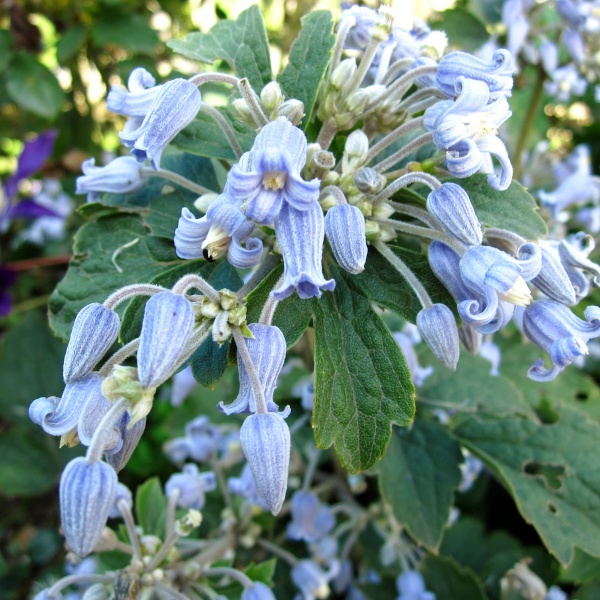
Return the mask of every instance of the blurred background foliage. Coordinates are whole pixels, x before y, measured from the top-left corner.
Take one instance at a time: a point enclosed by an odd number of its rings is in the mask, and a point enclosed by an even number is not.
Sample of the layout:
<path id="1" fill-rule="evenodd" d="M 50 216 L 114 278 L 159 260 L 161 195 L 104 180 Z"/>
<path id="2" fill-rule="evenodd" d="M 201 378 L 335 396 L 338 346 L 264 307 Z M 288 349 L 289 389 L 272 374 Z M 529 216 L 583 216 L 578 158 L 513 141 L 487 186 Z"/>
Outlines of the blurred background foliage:
<path id="1" fill-rule="evenodd" d="M 105 97 L 110 85 L 125 83 L 132 68 L 143 65 L 160 81 L 196 72 L 199 66 L 171 52 L 165 42 L 196 30 L 208 31 L 219 19 L 236 17 L 253 2 L 244 1 L 160 0 L 5 0 L 0 6 L 0 178 L 4 181 L 14 172 L 25 141 L 49 128 L 59 131 L 53 153 L 36 180 L 21 181 L 20 198 L 35 195 L 43 178 L 58 180 L 63 191 L 79 206 L 85 199 L 73 196 L 82 161 L 93 156 L 100 165 L 122 152 L 118 136 L 124 120 L 106 110 Z M 58 450 L 55 439 L 45 436 L 28 420 L 27 407 L 34 398 L 52 393 L 59 395 L 63 386 L 60 376 L 65 345 L 48 330 L 44 308 L 51 292 L 64 273 L 71 252 L 72 238 L 82 221 L 75 210 L 66 219 L 65 235 L 42 244 L 30 242 L 23 233 L 31 224 L 16 219 L 0 221 L 0 264 L 18 275 L 11 289 L 12 311 L 0 320 L 0 496 L 3 508 L 0 517 L 0 599 L 28 599 L 33 582 L 51 574 L 62 576 L 64 555 L 62 537 L 58 534 L 57 482 L 64 464 L 79 452 Z M 171 470 L 160 449 L 163 442 L 181 432 L 183 424 L 203 412 L 218 420 L 218 414 L 213 409 L 219 399 L 229 399 L 235 384 L 230 373 L 214 391 L 200 388 L 183 408 L 175 411 L 168 402 L 158 403 L 151 415 L 146 435 L 124 474 L 124 483 L 134 487 L 151 475 L 163 476 Z M 487 41 L 492 31 L 498 31 L 501 1 L 467 0 L 456 2 L 398 2 L 399 18 L 409 25 L 413 15 L 428 18 L 432 26 L 446 30 L 450 43 L 473 52 Z M 565 153 L 581 141 L 590 145 L 596 165 L 600 156 L 599 117 L 591 97 L 565 104 L 546 104 L 543 113 L 536 115 L 526 147 L 530 149 L 541 139 L 548 139 L 551 149 Z M 273 71 L 279 71 L 300 28 L 300 18 L 314 8 L 328 8 L 337 16 L 341 7 L 333 0 L 315 2 L 308 0 L 261 2 L 271 44 Z M 514 147 L 529 117 L 527 110 L 537 75 L 533 66 L 518 74 L 511 106 L 514 114 L 508 125 L 508 142 Z M 516 521 L 525 543 L 540 543 L 532 529 L 519 518 L 510 498 L 502 491 L 502 516 L 490 509 L 497 526 L 512 529 Z M 0 196 L 0 218 L 6 207 L 6 198 Z M 497 499 L 501 493 L 498 484 L 490 484 Z M 8 292 L 8 283 L 0 281 L 2 294 Z M 226 64 L 214 65 L 214 69 L 227 70 Z"/>

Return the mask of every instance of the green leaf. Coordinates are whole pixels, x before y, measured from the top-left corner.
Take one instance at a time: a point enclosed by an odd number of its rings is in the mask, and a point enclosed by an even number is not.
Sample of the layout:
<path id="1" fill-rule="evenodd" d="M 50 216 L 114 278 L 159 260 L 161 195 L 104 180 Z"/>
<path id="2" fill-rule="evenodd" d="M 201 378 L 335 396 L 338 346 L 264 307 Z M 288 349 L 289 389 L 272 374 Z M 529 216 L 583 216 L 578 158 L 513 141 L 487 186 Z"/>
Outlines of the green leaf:
<path id="1" fill-rule="evenodd" d="M 426 583 L 426 589 L 436 594 L 436 600 L 455 600 L 459 599 L 482 600 L 487 599 L 482 583 L 470 569 L 462 567 L 449 557 L 427 555 L 420 568 Z"/>
<path id="2" fill-rule="evenodd" d="M 291 46 L 288 63 L 277 79 L 287 99 L 298 99 L 304 103 L 305 116 L 303 120 L 303 128 L 309 123 L 316 100 L 320 84 L 325 74 L 336 38 L 333 34 L 333 21 L 330 11 L 318 10 L 301 18 L 302 28 L 298 36 Z"/>
<path id="3" fill-rule="evenodd" d="M 440 367 L 435 369 L 432 375 L 428 377 L 418 391 L 418 398 L 443 409 L 465 413 L 490 414 L 498 416 L 527 416 L 535 418 L 535 413 L 525 399 L 518 385 L 502 375 L 495 377 L 490 374 L 490 363 L 479 356 L 474 356 L 467 352 L 462 352 L 456 371 Z"/>
<path id="4" fill-rule="evenodd" d="M 147 225 L 152 235 L 173 240 L 182 208 L 186 207 L 194 211 L 193 202 L 198 198 L 198 194 L 160 177 L 150 177 L 141 189 L 136 192 L 125 194 L 103 194 L 98 202 L 83 205 L 80 211 L 83 216 L 91 218 L 96 217 L 99 210 L 98 205 L 114 208 L 117 212 L 134 213 L 141 215 L 143 223 Z M 218 191 L 219 187 L 214 168 L 210 160 L 182 152 L 166 155 L 161 166 L 211 190 Z"/>
<path id="5" fill-rule="evenodd" d="M 56 46 L 57 58 L 58 61 L 61 65 L 68 61 L 76 55 L 85 42 L 87 33 L 87 28 L 83 25 L 76 25 L 68 28 L 61 37 Z"/>
<path id="6" fill-rule="evenodd" d="M 192 122 L 172 140 L 173 146 L 190 153 L 211 158 L 238 161 L 222 130 L 210 116 L 200 111 Z M 218 109 L 233 127 L 238 141 L 244 151 L 249 151 L 257 134 L 249 128 L 249 127 L 234 117 L 231 110 L 225 109 Z"/>
<path id="7" fill-rule="evenodd" d="M 422 309 L 422 305 L 411 287 L 404 278 L 386 259 L 373 249 L 370 249 L 364 272 L 354 276 L 353 281 L 367 298 L 383 307 L 388 308 L 403 318 L 414 323 L 418 312 Z M 430 295 L 434 303 L 439 302 L 454 307 L 455 303 L 447 290 L 435 276 L 429 266 L 427 258 L 419 253 L 390 244 L 388 244 L 395 254 L 404 261 L 420 280 Z"/>
<path id="8" fill-rule="evenodd" d="M 468 52 L 475 52 L 480 49 L 483 44 L 487 42 L 490 36 L 484 24 L 471 13 L 461 8 L 454 8 L 440 12 L 440 19 L 432 21 L 430 25 L 432 29 L 441 29 L 447 34 L 449 43 L 463 51 Z"/>
<path id="9" fill-rule="evenodd" d="M 597 578 L 600 571 L 600 559 L 589 555 L 577 548 L 576 547 L 573 559 L 566 569 L 561 574 L 561 580 L 574 583 L 582 583 Z"/>
<path id="10" fill-rule="evenodd" d="M 394 428 L 392 436 L 385 455 L 377 466 L 379 477 L 379 486 L 383 500 L 390 505 L 397 521 L 404 526 L 413 538 L 428 549 L 434 551 L 439 549 L 444 530 L 448 524 L 450 511 L 453 503 L 454 492 L 461 482 L 461 472 L 459 466 L 463 459 L 459 444 L 442 428 L 434 422 L 417 419 L 409 429 Z"/>
<path id="11" fill-rule="evenodd" d="M 12 56 L 12 52 L 13 40 L 12 36 L 9 31 L 5 30 L 0 30 L 0 71 L 3 71 L 7 66 Z"/>
<path id="12" fill-rule="evenodd" d="M 0 451 L 2 458 L 0 462 L 0 493 L 12 496 L 26 496 L 39 494 L 48 491 L 57 485 L 60 475 L 61 463 L 55 441 L 44 433 L 41 429 L 28 427 L 25 431 L 24 428 L 3 431 L 0 441 Z M 27 436 L 23 434 L 26 430 Z"/>
<path id="13" fill-rule="evenodd" d="M 594 556 L 600 556 L 600 465 L 589 457 L 595 456 L 600 435 L 600 426 L 576 411 L 563 407 L 557 422 L 545 424 L 517 418 L 505 418 L 500 420 L 486 419 L 469 416 L 460 421 L 454 432 L 459 441 L 483 461 L 497 475 L 513 497 L 520 512 L 526 521 L 535 527 L 549 551 L 565 566 L 572 560 L 576 546 Z"/>
<path id="14" fill-rule="evenodd" d="M 4 337 L 0 349 L 0 409 L 3 419 L 22 422 L 29 424 L 28 409 L 32 401 L 39 397 L 60 396 L 64 387 L 62 379 L 62 363 L 66 346 L 51 333 L 46 318 L 36 310 L 24 315 L 17 325 L 9 330 Z M 40 429 L 38 434 L 43 435 Z"/>
<path id="15" fill-rule="evenodd" d="M 251 563 L 244 571 L 247 576 L 254 581 L 258 581 L 270 586 L 271 587 L 277 561 L 274 557 L 273 559 L 267 560 L 257 564 Z"/>
<path id="16" fill-rule="evenodd" d="M 544 352 L 538 347 L 532 344 L 524 344 L 520 335 L 507 340 L 501 336 L 498 340 L 502 354 L 502 361 L 500 367 L 501 373 L 512 381 L 519 389 L 529 404 L 537 410 L 543 409 L 548 406 L 556 408 L 566 405 L 582 412 L 594 420 L 600 420 L 600 390 L 594 380 L 582 370 L 572 366 L 568 367 L 554 380 L 550 382 L 536 382 L 527 377 L 528 368 L 539 358 L 544 356 Z"/>
<path id="17" fill-rule="evenodd" d="M 151 28 L 147 20 L 142 15 L 132 14 L 120 14 L 113 12 L 106 12 L 102 17 L 94 22 L 91 29 L 93 40 L 98 46 L 117 47 L 131 53 L 153 55 L 156 51 L 156 47 L 159 41 L 157 32 Z"/>
<path id="18" fill-rule="evenodd" d="M 272 324 L 280 328 L 285 337 L 288 348 L 294 345 L 300 338 L 309 325 L 312 318 L 315 300 L 311 299 L 301 299 L 295 294 L 278 303 L 273 319 Z M 271 291 L 275 286 L 283 272 L 283 265 L 279 264 L 247 297 L 247 323 L 258 322 L 263 307 Z"/>
<path id="19" fill-rule="evenodd" d="M 513 181 L 507 190 L 503 191 L 493 190 L 487 181 L 487 175 L 481 174 L 476 174 L 466 179 L 450 179 L 467 191 L 479 220 L 486 227 L 492 227 L 506 229 L 514 232 L 529 240 L 535 241 L 547 235 L 547 226 L 538 213 L 538 209 L 534 199 L 520 183 Z"/>
<path id="20" fill-rule="evenodd" d="M 336 278 L 336 290 L 332 293 L 326 292 L 314 306 L 315 348 L 315 404 L 313 414 L 313 423 L 317 444 L 324 449 L 334 444 L 342 465 L 351 472 L 359 472 L 372 466 L 384 453 L 391 435 L 391 424 L 408 425 L 414 416 L 414 390 L 405 360 L 397 344 L 385 325 L 371 307 L 369 301 L 354 283 L 354 276 L 346 275 L 329 260 L 327 277 Z"/>
<path id="21" fill-rule="evenodd" d="M 195 32 L 188 34 L 181 40 L 171 40 L 167 44 L 171 49 L 189 58 L 210 64 L 219 59 L 225 60 L 239 77 L 246 77 L 256 92 L 260 92 L 264 86 L 272 80 L 270 53 L 266 30 L 260 9 L 256 4 L 241 13 L 237 20 L 222 20 L 215 24 L 208 33 Z"/>
<path id="22" fill-rule="evenodd" d="M 25 52 L 18 52 L 12 58 L 8 66 L 6 74 L 6 89 L 11 99 L 21 108 L 49 120 L 55 119 L 60 112 L 65 99 L 65 95 L 53 73 L 40 63 L 36 59 L 32 54 Z"/>
<path id="23" fill-rule="evenodd" d="M 148 282 L 165 270 L 182 262 L 176 257 L 172 241 L 149 235 L 149 231 L 137 215 L 115 215 L 84 225 L 75 236 L 74 253 L 65 276 L 56 288 L 49 301 L 50 323 L 55 333 L 64 338 L 68 337 L 75 316 L 85 305 L 94 302 L 103 302 L 107 296 L 121 287 L 135 283 Z M 135 246 L 126 246 L 134 242 Z"/>
<path id="24" fill-rule="evenodd" d="M 135 504 L 137 519 L 145 535 L 163 536 L 165 528 L 167 500 L 163 493 L 160 481 L 157 477 L 153 477 L 145 482 L 137 488 Z"/>
<path id="25" fill-rule="evenodd" d="M 230 341 L 220 345 L 214 341 L 209 336 L 191 357 L 190 362 L 192 369 L 192 373 L 197 382 L 202 385 L 214 389 L 215 385 L 221 378 L 230 364 L 229 357 Z"/>

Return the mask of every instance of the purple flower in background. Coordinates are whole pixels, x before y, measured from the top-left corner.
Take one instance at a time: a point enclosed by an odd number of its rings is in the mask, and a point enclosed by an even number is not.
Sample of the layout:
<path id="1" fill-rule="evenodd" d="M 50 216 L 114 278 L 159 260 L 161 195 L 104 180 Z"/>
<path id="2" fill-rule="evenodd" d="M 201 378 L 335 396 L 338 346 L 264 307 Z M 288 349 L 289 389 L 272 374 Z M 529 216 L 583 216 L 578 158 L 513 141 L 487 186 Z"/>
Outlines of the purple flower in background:
<path id="1" fill-rule="evenodd" d="M 545 89 L 547 93 L 555 97 L 558 102 L 569 102 L 571 95 L 580 96 L 584 94 L 587 86 L 587 82 L 585 78 L 581 76 L 574 64 L 568 64 L 555 70 L 550 75 L 552 79 L 545 83 Z"/>
<path id="2" fill-rule="evenodd" d="M 0 265 L 0 317 L 8 315 L 10 313 L 12 306 L 12 299 L 10 294 L 7 290 L 15 284 L 17 276 L 16 272 L 9 268 Z"/>

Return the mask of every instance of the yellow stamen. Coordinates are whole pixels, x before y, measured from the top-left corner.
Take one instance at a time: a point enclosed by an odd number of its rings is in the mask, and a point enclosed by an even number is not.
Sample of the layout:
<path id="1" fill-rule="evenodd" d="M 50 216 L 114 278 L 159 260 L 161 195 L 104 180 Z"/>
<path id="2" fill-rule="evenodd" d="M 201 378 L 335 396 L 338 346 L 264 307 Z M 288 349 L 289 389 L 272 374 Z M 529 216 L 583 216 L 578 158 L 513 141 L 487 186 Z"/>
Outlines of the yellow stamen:
<path id="1" fill-rule="evenodd" d="M 530 289 L 528 287 L 525 281 L 519 276 L 512 287 L 505 293 L 500 293 L 498 294 L 500 298 L 516 305 L 525 307 L 529 305 L 533 300 Z"/>
<path id="2" fill-rule="evenodd" d="M 263 186 L 268 189 L 277 190 L 281 189 L 284 187 L 287 177 L 287 173 L 283 172 L 266 172 L 263 177 Z"/>

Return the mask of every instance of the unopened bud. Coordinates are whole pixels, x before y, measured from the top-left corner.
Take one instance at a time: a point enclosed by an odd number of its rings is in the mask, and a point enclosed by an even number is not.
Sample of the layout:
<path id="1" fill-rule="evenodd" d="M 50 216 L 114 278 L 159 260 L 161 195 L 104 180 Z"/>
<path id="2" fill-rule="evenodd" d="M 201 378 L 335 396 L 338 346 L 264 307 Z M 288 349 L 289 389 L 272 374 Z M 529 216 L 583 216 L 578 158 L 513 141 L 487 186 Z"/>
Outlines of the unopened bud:
<path id="1" fill-rule="evenodd" d="M 331 152 L 320 150 L 314 154 L 313 160 L 315 165 L 320 169 L 332 169 L 335 165 L 335 156 Z"/>
<path id="2" fill-rule="evenodd" d="M 208 319 L 214 319 L 221 310 L 220 305 L 216 303 L 211 301 L 204 297 L 201 307 L 200 311 L 202 316 Z"/>
<path id="3" fill-rule="evenodd" d="M 228 311 L 221 311 L 214 320 L 212 328 L 212 337 L 214 342 L 221 344 L 223 343 L 231 337 L 232 330 L 231 326 L 228 322 Z"/>
<path id="4" fill-rule="evenodd" d="M 222 310 L 228 311 L 232 309 L 238 305 L 238 301 L 236 293 L 227 289 L 223 289 L 218 292 L 218 293 Z"/>
<path id="5" fill-rule="evenodd" d="M 366 220 L 365 225 L 365 234 L 367 240 L 375 240 L 379 238 L 380 228 L 379 224 L 371 220 Z"/>
<path id="6" fill-rule="evenodd" d="M 270 114 L 277 110 L 280 104 L 285 100 L 280 86 L 276 81 L 272 81 L 263 88 L 260 94 L 261 103 L 266 112 Z"/>
<path id="7" fill-rule="evenodd" d="M 304 104 L 300 100 L 292 99 L 282 103 L 277 109 L 277 116 L 281 116 L 285 117 L 294 125 L 299 125 L 304 116 Z"/>
<path id="8" fill-rule="evenodd" d="M 354 115 L 360 114 L 366 107 L 370 99 L 370 95 L 366 89 L 359 89 L 349 95 L 344 105 L 348 111 Z"/>
<path id="9" fill-rule="evenodd" d="M 238 98 L 233 101 L 233 108 L 239 120 L 254 128 L 256 125 L 254 118 L 246 102 L 243 98 Z"/>
<path id="10" fill-rule="evenodd" d="M 209 193 L 201 195 L 197 200 L 194 201 L 194 206 L 199 212 L 206 213 L 210 205 L 219 195 L 215 193 Z"/>
<path id="11" fill-rule="evenodd" d="M 395 211 L 389 203 L 383 203 L 373 207 L 372 212 L 372 216 L 375 218 L 383 219 L 391 217 Z"/>
<path id="12" fill-rule="evenodd" d="M 333 72 L 331 78 L 331 83 L 333 87 L 339 90 L 343 90 L 344 86 L 352 79 L 357 69 L 356 60 L 353 58 L 342 60 Z"/>
<path id="13" fill-rule="evenodd" d="M 369 167 L 366 167 L 359 169 L 354 178 L 354 183 L 360 192 L 372 195 L 379 193 L 383 188 L 386 182 L 386 178 L 375 170 Z"/>
<path id="14" fill-rule="evenodd" d="M 178 535 L 183 536 L 187 536 L 195 529 L 200 526 L 202 520 L 202 516 L 199 510 L 191 509 L 184 516 L 176 521 L 175 526 L 175 531 Z"/>
<path id="15" fill-rule="evenodd" d="M 235 327 L 239 327 L 245 323 L 247 315 L 247 309 L 246 305 L 238 305 L 228 312 L 228 321 L 231 325 Z"/>
<path id="16" fill-rule="evenodd" d="M 349 158 L 355 158 L 362 160 L 368 152 L 369 148 L 369 140 L 366 134 L 361 130 L 354 130 L 348 137 L 345 144 L 345 152 Z"/>

